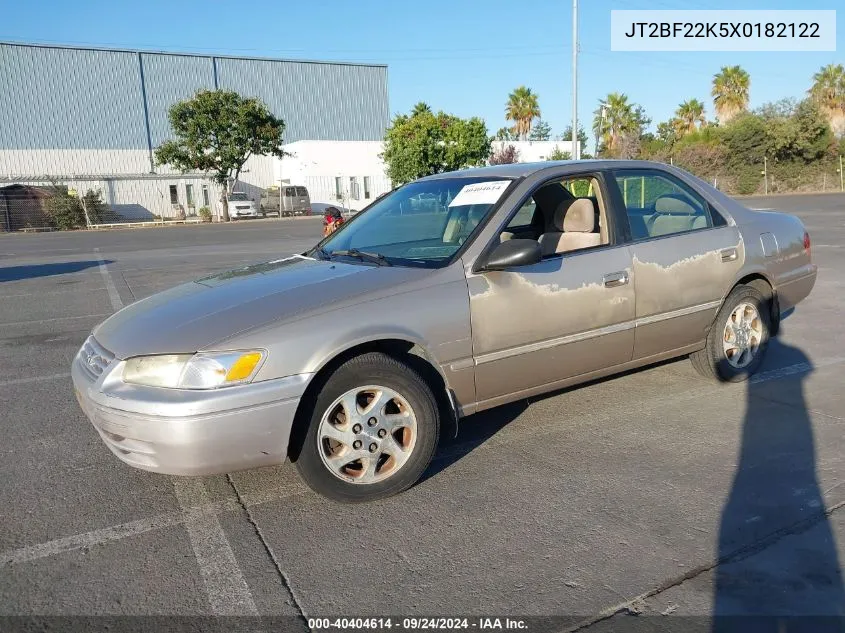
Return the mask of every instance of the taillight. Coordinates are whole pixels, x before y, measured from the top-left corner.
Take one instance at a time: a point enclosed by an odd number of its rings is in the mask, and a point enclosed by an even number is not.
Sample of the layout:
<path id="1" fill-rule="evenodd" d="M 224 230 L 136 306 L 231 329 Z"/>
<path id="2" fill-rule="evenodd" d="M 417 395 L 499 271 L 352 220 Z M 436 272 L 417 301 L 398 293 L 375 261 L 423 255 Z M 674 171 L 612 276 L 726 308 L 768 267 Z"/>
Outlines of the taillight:
<path id="1" fill-rule="evenodd" d="M 805 250 L 810 250 L 811 246 L 811 242 L 810 238 L 809 233 L 805 231 L 803 238 L 803 245 Z"/>

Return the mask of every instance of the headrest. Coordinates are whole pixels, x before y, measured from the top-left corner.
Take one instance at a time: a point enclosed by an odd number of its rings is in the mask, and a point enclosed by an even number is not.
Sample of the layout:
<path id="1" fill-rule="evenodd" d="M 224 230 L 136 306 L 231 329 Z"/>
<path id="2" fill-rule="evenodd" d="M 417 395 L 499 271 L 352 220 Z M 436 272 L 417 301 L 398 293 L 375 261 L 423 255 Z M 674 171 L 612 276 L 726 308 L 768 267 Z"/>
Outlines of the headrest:
<path id="1" fill-rule="evenodd" d="M 661 197 L 656 200 L 654 208 L 656 213 L 660 213 L 678 215 L 695 215 L 698 211 L 689 201 L 679 196 L 675 196 L 670 194 Z"/>
<path id="2" fill-rule="evenodd" d="M 575 232 L 592 233 L 595 227 L 595 210 L 592 203 L 589 199 L 576 199 L 570 206 L 564 217 L 562 228 L 564 232 Z"/>
<path id="3" fill-rule="evenodd" d="M 555 210 L 552 220 L 552 225 L 548 228 L 549 232 L 555 231 L 560 232 L 564 232 L 564 220 L 569 208 L 575 201 L 575 199 L 566 199 L 560 203 Z"/>

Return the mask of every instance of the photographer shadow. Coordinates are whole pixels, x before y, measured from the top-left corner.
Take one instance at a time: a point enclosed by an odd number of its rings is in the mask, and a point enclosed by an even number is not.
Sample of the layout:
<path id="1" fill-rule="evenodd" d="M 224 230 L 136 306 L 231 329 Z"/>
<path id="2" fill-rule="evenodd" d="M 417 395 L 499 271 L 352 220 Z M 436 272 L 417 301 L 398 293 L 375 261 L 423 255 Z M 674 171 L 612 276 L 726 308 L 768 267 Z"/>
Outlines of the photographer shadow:
<path id="1" fill-rule="evenodd" d="M 804 392 L 804 383 L 813 370 L 810 360 L 801 350 L 774 339 L 769 342 L 769 359 L 777 358 L 777 366 L 790 368 L 789 373 L 772 380 L 751 379 L 748 384 L 746 409 L 736 471 L 731 490 L 722 511 L 718 543 L 719 564 L 714 572 L 713 632 L 740 632 L 845 631 L 845 592 L 835 540 L 816 473 L 815 440 Z"/>

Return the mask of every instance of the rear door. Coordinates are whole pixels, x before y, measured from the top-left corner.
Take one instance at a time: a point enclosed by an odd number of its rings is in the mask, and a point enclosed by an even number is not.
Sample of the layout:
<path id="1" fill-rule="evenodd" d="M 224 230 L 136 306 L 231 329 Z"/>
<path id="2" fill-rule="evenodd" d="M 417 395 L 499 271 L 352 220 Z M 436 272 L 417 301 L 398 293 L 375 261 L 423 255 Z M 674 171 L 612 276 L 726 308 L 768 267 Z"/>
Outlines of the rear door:
<path id="1" fill-rule="evenodd" d="M 612 202 L 620 211 L 616 216 L 626 220 L 633 258 L 633 277 L 636 293 L 636 319 L 634 359 L 648 358 L 666 352 L 699 345 L 705 337 L 723 298 L 741 268 L 744 255 L 739 230 L 729 224 L 692 186 L 673 174 L 659 169 L 614 170 L 610 179 Z"/>

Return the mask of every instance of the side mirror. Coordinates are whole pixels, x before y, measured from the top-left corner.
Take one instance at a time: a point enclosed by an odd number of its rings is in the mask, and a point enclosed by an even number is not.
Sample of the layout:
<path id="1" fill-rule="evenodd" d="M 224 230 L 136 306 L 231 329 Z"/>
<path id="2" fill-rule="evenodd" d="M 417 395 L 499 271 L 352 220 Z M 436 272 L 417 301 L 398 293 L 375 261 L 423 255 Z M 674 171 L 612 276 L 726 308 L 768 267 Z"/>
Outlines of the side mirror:
<path id="1" fill-rule="evenodd" d="M 536 264 L 542 260 L 542 251 L 538 241 L 527 239 L 511 239 L 497 245 L 489 255 L 486 261 L 481 267 L 481 271 L 491 271 Z"/>

